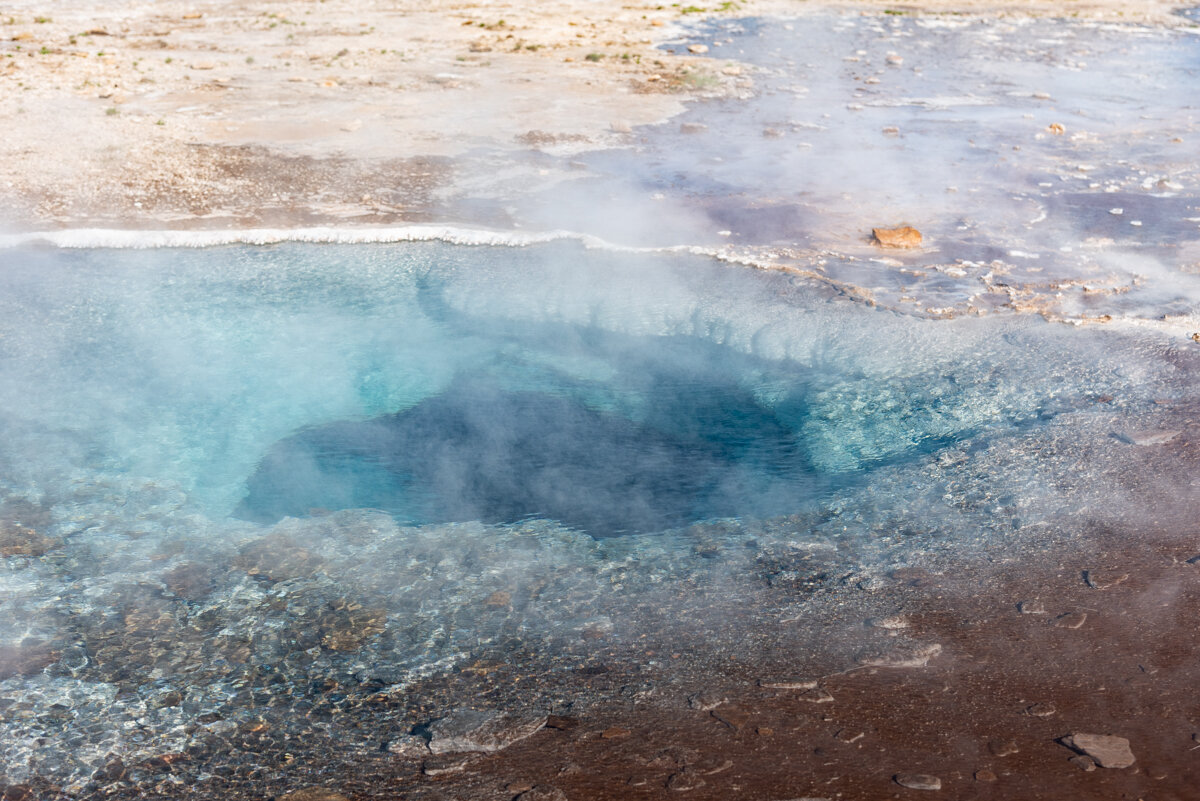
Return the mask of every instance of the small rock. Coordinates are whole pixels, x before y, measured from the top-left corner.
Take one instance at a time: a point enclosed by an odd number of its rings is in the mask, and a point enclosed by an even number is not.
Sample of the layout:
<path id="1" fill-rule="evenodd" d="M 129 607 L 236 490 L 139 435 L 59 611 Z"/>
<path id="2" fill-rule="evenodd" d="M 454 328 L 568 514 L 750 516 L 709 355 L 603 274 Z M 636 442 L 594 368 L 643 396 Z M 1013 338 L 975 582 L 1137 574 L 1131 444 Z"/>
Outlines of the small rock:
<path id="1" fill-rule="evenodd" d="M 998 777 L 993 771 L 986 769 L 981 769 L 975 772 L 974 776 L 977 781 L 990 783 L 997 781 Z"/>
<path id="2" fill-rule="evenodd" d="M 556 787 L 549 785 L 537 785 L 526 791 L 521 793 L 516 797 L 517 801 L 567 801 L 567 796 L 563 791 Z"/>
<path id="3" fill-rule="evenodd" d="M 1061 135 L 1065 133 L 1065 127 L 1061 124 L 1056 122 L 1049 125 L 1046 130 L 1050 133 L 1054 135 Z"/>
<path id="4" fill-rule="evenodd" d="M 707 45 L 701 44 L 692 44 L 687 47 L 688 52 L 695 54 L 702 54 L 707 53 L 709 49 Z"/>
<path id="5" fill-rule="evenodd" d="M 1096 768 L 1096 762 L 1091 758 L 1084 755 L 1077 755 L 1070 758 L 1068 761 L 1086 772 L 1093 772 Z"/>
<path id="6" fill-rule="evenodd" d="M 633 131 L 631 124 L 625 121 L 618 120 L 610 123 L 610 129 L 613 133 L 624 134 L 631 134 Z"/>
<path id="7" fill-rule="evenodd" d="M 1145 447 L 1164 444 L 1173 440 L 1181 433 L 1177 430 L 1160 431 L 1154 430 L 1148 431 L 1127 431 L 1115 434 L 1117 439 L 1127 444 Z"/>
<path id="8" fill-rule="evenodd" d="M 1005 740 L 996 740 L 989 742 L 988 747 L 990 753 L 998 757 L 1003 757 L 1018 753 L 1019 749 L 1016 741 L 1011 739 Z"/>
<path id="9" fill-rule="evenodd" d="M 630 736 L 632 732 L 628 728 L 617 726 L 613 726 L 604 730 L 600 736 L 603 739 L 618 739 Z"/>
<path id="10" fill-rule="evenodd" d="M 1102 590 L 1121 584 L 1128 579 L 1129 574 L 1105 570 L 1089 570 L 1083 571 L 1082 575 L 1087 585 L 1095 589 Z"/>
<path id="11" fill-rule="evenodd" d="M 898 136 L 900 132 L 899 128 L 896 126 L 885 126 L 882 130 L 882 134 L 889 136 Z"/>
<path id="12" fill-rule="evenodd" d="M 698 134 L 707 131 L 708 126 L 702 123 L 688 122 L 680 124 L 680 132 L 686 134 Z"/>
<path id="13" fill-rule="evenodd" d="M 764 689 L 795 690 L 810 690 L 815 688 L 819 685 L 816 680 L 800 678 L 772 678 L 768 679 L 760 679 L 757 684 Z"/>
<path id="14" fill-rule="evenodd" d="M 215 69 L 217 65 L 213 62 L 199 62 L 191 65 L 193 69 L 202 71 L 206 71 Z"/>
<path id="15" fill-rule="evenodd" d="M 781 138 L 784 136 L 784 132 L 776 128 L 768 127 L 763 129 L 762 134 L 764 138 Z"/>
<path id="16" fill-rule="evenodd" d="M 926 774 L 905 774 L 896 774 L 894 778 L 896 783 L 909 789 L 922 790 L 931 790 L 935 791 L 941 789 L 941 781 L 938 777 Z"/>
<path id="17" fill-rule="evenodd" d="M 1070 612 L 1059 616 L 1054 619 L 1053 623 L 1057 628 L 1078 629 L 1083 626 L 1087 618 L 1087 614 L 1083 612 Z"/>
<path id="18" fill-rule="evenodd" d="M 1127 739 L 1118 736 L 1081 733 L 1075 733 L 1062 739 L 1063 744 L 1092 758 L 1103 768 L 1127 768 L 1134 764 L 1135 759 Z"/>
<path id="19" fill-rule="evenodd" d="M 888 53 L 885 59 L 886 63 L 890 66 L 902 66 L 904 58 L 895 53 Z"/>
<path id="20" fill-rule="evenodd" d="M 533 783 L 525 781 L 509 782 L 505 787 L 506 791 L 515 795 L 528 791 L 534 787 Z"/>
<path id="21" fill-rule="evenodd" d="M 877 244 L 884 247 L 909 249 L 920 247 L 923 240 L 921 233 L 916 229 L 910 226 L 902 226 L 895 228 L 873 228 L 872 233 Z"/>
<path id="22" fill-rule="evenodd" d="M 716 708 L 728 700 L 727 696 L 711 690 L 706 690 L 688 696 L 688 704 L 689 708 L 702 711 L 710 711 Z"/>
<path id="23" fill-rule="evenodd" d="M 878 628 L 890 630 L 896 630 L 908 628 L 911 624 L 906 616 L 898 614 L 876 618 L 872 618 L 867 621 L 868 625 L 874 628 Z"/>
<path id="24" fill-rule="evenodd" d="M 1042 702 L 1031 705 L 1026 708 L 1026 713 L 1035 717 L 1047 717 L 1055 715 L 1057 711 L 1055 704 L 1051 702 Z"/>
<path id="25" fill-rule="evenodd" d="M 422 766 L 422 773 L 427 776 L 434 777 L 459 772 L 465 769 L 468 763 L 474 758 L 474 754 L 444 754 L 431 757 L 426 759 Z"/>
<path id="26" fill-rule="evenodd" d="M 337 792 L 326 788 L 312 787 L 290 792 L 277 797 L 277 801 L 349 801 L 347 797 Z"/>
<path id="27" fill-rule="evenodd" d="M 1018 605 L 1018 610 L 1021 614 L 1034 615 L 1046 614 L 1047 610 L 1045 604 L 1041 600 L 1033 599 L 1020 602 Z"/>
<path id="28" fill-rule="evenodd" d="M 460 709 L 431 723 L 428 728 L 430 736 L 429 749 L 435 754 L 478 751 L 483 752 L 498 751 L 537 732 L 544 727 L 548 716 L 543 714 L 512 715 L 491 711 Z"/>

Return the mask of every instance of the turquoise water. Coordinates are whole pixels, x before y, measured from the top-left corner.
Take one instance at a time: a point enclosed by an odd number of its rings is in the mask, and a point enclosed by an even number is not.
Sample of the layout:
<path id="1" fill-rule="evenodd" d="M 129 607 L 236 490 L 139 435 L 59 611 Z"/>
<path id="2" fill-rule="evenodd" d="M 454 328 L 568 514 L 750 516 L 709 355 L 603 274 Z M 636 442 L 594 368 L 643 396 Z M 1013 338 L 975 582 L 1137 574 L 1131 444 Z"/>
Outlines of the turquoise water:
<path id="1" fill-rule="evenodd" d="M 335 675 L 347 698 L 404 688 L 516 642 L 530 642 L 553 666 L 557 650 L 599 631 L 613 643 L 667 640 L 761 608 L 795 620 L 815 593 L 871 588 L 878 575 L 898 565 L 997 553 L 1044 536 L 1052 516 L 1117 501 L 1118 461 L 1095 467 L 1090 454 L 1129 447 L 1165 404 L 1192 392 L 1181 352 L 1159 340 L 1016 318 L 920 320 L 879 310 L 790 275 L 753 271 L 687 255 L 599 250 L 568 241 L 522 247 L 470 247 L 440 243 L 242 246 L 136 250 L 11 249 L 0 253 L 0 523 L 28 543 L 0 559 L 0 759 L 8 782 L 53 776 L 78 792 L 117 753 L 128 762 L 223 741 L 239 722 L 267 714 L 277 729 L 303 735 L 311 688 Z M 355 722 L 356 747 L 373 750 L 399 724 L 389 716 Z"/>

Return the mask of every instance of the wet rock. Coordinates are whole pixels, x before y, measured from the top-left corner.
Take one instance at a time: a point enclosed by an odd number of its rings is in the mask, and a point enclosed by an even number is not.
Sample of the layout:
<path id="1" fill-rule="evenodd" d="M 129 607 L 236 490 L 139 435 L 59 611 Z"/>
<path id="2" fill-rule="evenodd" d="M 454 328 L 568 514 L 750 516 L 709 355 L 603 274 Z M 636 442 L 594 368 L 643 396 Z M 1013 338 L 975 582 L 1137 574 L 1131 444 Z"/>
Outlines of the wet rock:
<path id="1" fill-rule="evenodd" d="M 980 769 L 975 772 L 974 776 L 977 781 L 988 783 L 994 782 L 998 780 L 998 776 L 993 771 L 986 769 Z"/>
<path id="2" fill-rule="evenodd" d="M 1145 447 L 1164 444 L 1173 440 L 1181 433 L 1177 430 L 1160 431 L 1156 430 L 1121 431 L 1114 435 L 1117 439 L 1127 444 Z M 1116 209 L 1109 213 L 1116 213 Z"/>
<path id="3" fill-rule="evenodd" d="M 287 793 L 278 797 L 277 801 L 350 801 L 347 797 L 335 791 L 325 788 L 313 787 L 299 790 Z"/>
<path id="4" fill-rule="evenodd" d="M 1092 758 L 1085 755 L 1077 755 L 1070 758 L 1068 761 L 1086 772 L 1093 772 L 1096 768 L 1096 763 Z"/>
<path id="5" fill-rule="evenodd" d="M 702 54 L 707 53 L 709 49 L 706 45 L 702 44 L 692 44 L 687 47 L 688 52 L 694 54 Z"/>
<path id="6" fill-rule="evenodd" d="M 493 752 L 501 750 L 535 733 L 544 727 L 548 716 L 543 714 L 511 715 L 498 712 L 468 709 L 461 709 L 428 724 L 429 750 L 435 754 L 466 752 Z"/>
<path id="7" fill-rule="evenodd" d="M 908 249 L 920 247 L 923 240 L 921 233 L 916 229 L 910 226 L 902 226 L 895 228 L 872 228 L 872 234 L 877 244 L 883 247 Z"/>
<path id="8" fill-rule="evenodd" d="M 569 731 L 579 727 L 580 723 L 579 719 L 574 717 L 555 715 L 549 715 L 546 720 L 545 727 L 548 728 L 563 731 Z"/>
<path id="9" fill-rule="evenodd" d="M 927 774 L 915 774 L 904 773 L 895 775 L 894 779 L 896 783 L 909 789 L 937 791 L 941 789 L 941 781 L 938 777 Z"/>
<path id="10" fill-rule="evenodd" d="M 538 785 L 516 796 L 516 801 L 567 801 L 567 795 L 560 789 L 550 785 Z"/>
<path id="11" fill-rule="evenodd" d="M 892 668 L 908 668 L 925 667 L 931 659 L 940 654 L 942 650 L 942 645 L 935 643 L 930 644 L 911 643 L 896 646 L 886 651 L 870 651 L 860 656 L 858 660 L 859 664 L 866 666 Z"/>
<path id="12" fill-rule="evenodd" d="M 485 607 L 498 608 L 507 607 L 511 606 L 512 597 L 510 592 L 498 590 L 489 595 L 484 601 Z"/>
<path id="13" fill-rule="evenodd" d="M 680 125 L 680 132 L 686 134 L 698 134 L 707 131 L 708 126 L 702 123 L 686 122 Z"/>
<path id="14" fill-rule="evenodd" d="M 619 726 L 613 726 L 602 731 L 600 737 L 603 739 L 619 739 L 629 737 L 632 733 L 630 729 Z"/>
<path id="15" fill-rule="evenodd" d="M 1052 621 L 1055 627 L 1071 629 L 1079 629 L 1084 625 L 1087 619 L 1087 614 L 1084 612 L 1070 612 L 1059 616 Z"/>
<path id="16" fill-rule="evenodd" d="M 757 685 L 765 689 L 790 690 L 810 690 L 815 688 L 819 685 L 816 680 L 804 678 L 771 678 L 767 679 L 760 679 Z"/>
<path id="17" fill-rule="evenodd" d="M 1127 573 L 1107 570 L 1095 570 L 1089 569 L 1082 572 L 1083 578 L 1087 585 L 1095 589 L 1103 590 L 1120 584 L 1127 580 L 1130 575 Z"/>
<path id="18" fill-rule="evenodd" d="M 906 616 L 897 614 L 892 615 L 868 619 L 867 625 L 874 628 L 878 628 L 888 630 L 898 630 L 910 627 L 910 622 Z"/>
<path id="19" fill-rule="evenodd" d="M 1127 768 L 1134 764 L 1135 760 L 1128 740 L 1119 736 L 1082 733 L 1075 733 L 1061 739 L 1064 745 L 1092 758 L 1103 768 Z"/>
<path id="20" fill-rule="evenodd" d="M 988 749 L 991 754 L 998 757 L 1003 757 L 1018 753 L 1019 749 L 1016 741 L 1012 739 L 994 740 L 988 743 Z"/>
<path id="21" fill-rule="evenodd" d="M 1045 604 L 1041 600 L 1033 599 L 1020 602 L 1018 605 L 1018 610 L 1021 614 L 1030 615 L 1035 615 L 1046 614 L 1047 610 Z"/>
<path id="22" fill-rule="evenodd" d="M 710 711 L 727 702 L 727 696 L 712 690 L 705 690 L 693 694 L 688 697 L 688 704 L 689 708 L 702 711 Z"/>

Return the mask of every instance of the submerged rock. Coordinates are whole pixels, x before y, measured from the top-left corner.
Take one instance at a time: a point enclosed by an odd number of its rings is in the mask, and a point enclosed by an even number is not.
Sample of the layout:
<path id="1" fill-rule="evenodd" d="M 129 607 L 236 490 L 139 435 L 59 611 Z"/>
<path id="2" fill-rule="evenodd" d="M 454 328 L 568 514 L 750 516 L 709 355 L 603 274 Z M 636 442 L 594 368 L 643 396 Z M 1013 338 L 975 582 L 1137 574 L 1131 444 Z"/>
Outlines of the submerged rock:
<path id="1" fill-rule="evenodd" d="M 489 710 L 459 709 L 429 724 L 429 750 L 434 754 L 469 752 L 493 752 L 501 750 L 535 733 L 545 726 L 548 716 L 544 714 L 513 715 Z"/>

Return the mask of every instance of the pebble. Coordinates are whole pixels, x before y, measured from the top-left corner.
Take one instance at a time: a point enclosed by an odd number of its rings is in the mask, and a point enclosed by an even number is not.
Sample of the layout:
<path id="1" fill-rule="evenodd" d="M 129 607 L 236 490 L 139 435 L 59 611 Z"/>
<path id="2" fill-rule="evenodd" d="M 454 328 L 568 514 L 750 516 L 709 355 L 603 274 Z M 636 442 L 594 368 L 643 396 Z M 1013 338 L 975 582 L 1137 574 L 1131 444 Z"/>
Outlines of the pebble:
<path id="1" fill-rule="evenodd" d="M 883 617 L 869 619 L 867 623 L 870 627 L 891 630 L 905 629 L 909 627 L 910 623 L 907 617 L 903 615 L 892 615 Z"/>
<path id="2" fill-rule="evenodd" d="M 538 785 L 516 796 L 517 801 L 567 801 L 567 795 L 560 789 L 550 785 Z"/>
<path id="3" fill-rule="evenodd" d="M 1051 702 L 1041 702 L 1030 705 L 1026 709 L 1026 713 L 1035 717 L 1047 717 L 1055 715 L 1057 711 L 1055 704 Z"/>
<path id="4" fill-rule="evenodd" d="M 1087 772 L 1093 772 L 1096 768 L 1096 764 L 1094 760 L 1087 756 L 1081 755 L 1077 755 L 1070 758 L 1068 761 Z"/>
<path id="5" fill-rule="evenodd" d="M 903 64 L 904 58 L 895 53 L 888 53 L 885 59 L 886 63 L 890 66 L 899 66 Z"/>
<path id="6" fill-rule="evenodd" d="M 627 728 L 617 726 L 613 726 L 602 731 L 600 737 L 603 739 L 618 739 L 630 736 L 632 732 Z"/>
<path id="7" fill-rule="evenodd" d="M 1074 733 L 1062 739 L 1063 744 L 1092 758 L 1103 768 L 1127 768 L 1134 764 L 1135 760 L 1128 740 L 1119 736 L 1082 733 Z"/>
<path id="8" fill-rule="evenodd" d="M 1010 739 L 1006 740 L 996 740 L 989 742 L 988 747 L 990 753 L 998 757 L 1003 757 L 1018 753 L 1019 749 L 1015 740 Z"/>
<path id="9" fill-rule="evenodd" d="M 709 126 L 701 123 L 685 122 L 680 125 L 680 132 L 686 134 L 696 134 L 706 132 Z"/>
<path id="10" fill-rule="evenodd" d="M 1051 124 L 1047 127 L 1047 131 L 1055 135 L 1062 135 L 1065 131 L 1065 127 L 1061 124 L 1056 122 Z"/>
<path id="11" fill-rule="evenodd" d="M 1055 618 L 1053 622 L 1055 626 L 1060 628 L 1077 629 L 1081 628 L 1087 620 L 1087 614 L 1083 612 L 1070 612 Z"/>
<path id="12" fill-rule="evenodd" d="M 1033 599 L 1020 602 L 1018 605 L 1018 609 L 1021 614 L 1034 615 L 1046 614 L 1047 610 L 1045 604 L 1041 600 Z"/>
<path id="13" fill-rule="evenodd" d="M 922 790 L 932 790 L 936 791 L 941 789 L 941 779 L 935 776 L 926 774 L 897 774 L 894 778 L 897 784 L 909 789 Z"/>
<path id="14" fill-rule="evenodd" d="M 610 129 L 613 133 L 624 134 L 631 134 L 633 131 L 631 124 L 625 121 L 618 120 L 610 123 Z"/>
<path id="15" fill-rule="evenodd" d="M 977 781 L 984 782 L 994 782 L 998 779 L 997 774 L 990 770 L 986 769 L 982 769 L 975 772 L 974 776 Z"/>
<path id="16" fill-rule="evenodd" d="M 688 52 L 695 54 L 702 54 L 707 53 L 709 49 L 707 45 L 701 44 L 692 44 L 687 47 Z"/>
<path id="17" fill-rule="evenodd" d="M 387 751 L 398 756 L 411 758 L 416 757 L 426 756 L 430 753 L 428 743 L 422 738 L 410 734 L 406 734 L 393 739 L 387 746 Z"/>
<path id="18" fill-rule="evenodd" d="M 909 249 L 919 247 L 924 239 L 918 230 L 910 226 L 902 226 L 895 228 L 872 228 L 872 234 L 877 244 L 884 247 Z"/>
<path id="19" fill-rule="evenodd" d="M 429 750 L 435 754 L 478 751 L 483 752 L 498 751 L 537 732 L 544 727 L 548 716 L 544 714 L 514 715 L 469 709 L 459 709 L 431 723 L 428 728 L 430 733 Z"/>

